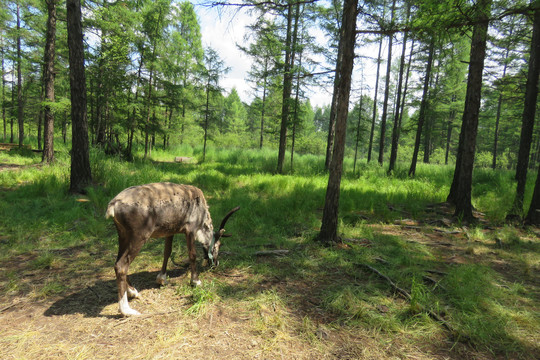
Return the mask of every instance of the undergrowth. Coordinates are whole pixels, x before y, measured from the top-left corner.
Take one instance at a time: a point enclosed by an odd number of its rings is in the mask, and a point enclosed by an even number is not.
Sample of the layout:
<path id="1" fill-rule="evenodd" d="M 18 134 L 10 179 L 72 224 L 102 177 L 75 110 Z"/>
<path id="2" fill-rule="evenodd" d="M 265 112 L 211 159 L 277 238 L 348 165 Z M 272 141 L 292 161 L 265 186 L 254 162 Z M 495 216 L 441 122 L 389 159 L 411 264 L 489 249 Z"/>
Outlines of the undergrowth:
<path id="1" fill-rule="evenodd" d="M 267 347 L 297 331 L 307 341 L 318 346 L 329 329 L 368 329 L 378 336 L 403 339 L 421 347 L 432 341 L 464 342 L 490 354 L 525 354 L 536 351 L 533 344 L 539 341 L 540 321 L 534 299 L 538 289 L 530 285 L 540 267 L 540 242 L 522 231 L 506 225 L 487 235 L 481 228 L 468 229 L 461 256 L 471 256 L 467 261 L 448 263 L 443 252 L 415 240 L 415 236 L 389 233 L 379 229 L 398 220 L 420 218 L 428 204 L 444 202 L 452 179 L 453 167 L 419 164 L 416 178 L 408 178 L 402 163 L 391 177 L 377 164 L 359 163 L 353 174 L 351 160 L 346 160 L 340 203 L 340 230 L 344 238 L 362 239 L 342 247 L 322 247 L 313 241 L 319 229 L 327 181 L 323 157 L 296 154 L 294 172 L 288 167 L 285 175 L 275 175 L 276 152 L 268 150 L 220 149 L 210 148 L 203 163 L 201 149 L 183 146 L 166 151 L 154 151 L 151 159 L 143 160 L 140 153 L 130 164 L 92 148 L 91 159 L 94 184 L 84 197 L 67 195 L 69 176 L 69 153 L 60 151 L 54 165 L 38 165 L 40 157 L 32 153 L 10 154 L 0 153 L 0 162 L 22 166 L 0 172 L 0 263 L 9 265 L 11 257 L 27 258 L 24 269 L 8 269 L 0 282 L 1 297 L 24 294 L 40 300 L 60 296 L 69 290 L 69 285 L 62 282 L 62 275 L 51 276 L 39 286 L 18 278 L 17 271 L 91 272 L 97 265 L 88 253 L 106 254 L 100 265 L 113 266 L 116 248 L 116 231 L 104 215 L 108 201 L 127 186 L 160 181 L 194 184 L 204 191 L 214 220 L 219 220 L 231 208 L 240 205 L 241 209 L 227 225 L 227 231 L 235 236 L 224 242 L 220 271 L 238 271 L 250 277 L 243 285 L 231 285 L 214 277 L 211 271 L 202 274 L 205 285 L 193 289 L 185 283 L 177 288 L 176 295 L 190 298 L 184 313 L 204 317 L 218 302 L 248 314 L 254 330 L 268 339 Z M 476 170 L 473 191 L 473 204 L 494 224 L 502 223 L 513 191 L 512 175 L 507 171 Z M 133 270 L 147 266 L 159 269 L 162 244 L 153 240 L 143 250 Z M 495 255 L 515 270 L 509 275 L 483 261 L 469 262 L 474 255 L 481 259 L 485 255 Z M 400 298 L 388 283 L 362 265 L 378 269 L 411 295 L 410 301 Z M 252 253 L 265 249 L 288 249 L 291 253 L 283 258 L 257 259 Z M 443 317 L 455 333 L 450 332 L 429 315 L 430 311 Z M 174 156 L 193 157 L 189 163 L 174 163 Z M 300 324 L 291 331 L 294 316 L 300 316 Z M 317 325 L 323 317 L 325 326 Z"/>

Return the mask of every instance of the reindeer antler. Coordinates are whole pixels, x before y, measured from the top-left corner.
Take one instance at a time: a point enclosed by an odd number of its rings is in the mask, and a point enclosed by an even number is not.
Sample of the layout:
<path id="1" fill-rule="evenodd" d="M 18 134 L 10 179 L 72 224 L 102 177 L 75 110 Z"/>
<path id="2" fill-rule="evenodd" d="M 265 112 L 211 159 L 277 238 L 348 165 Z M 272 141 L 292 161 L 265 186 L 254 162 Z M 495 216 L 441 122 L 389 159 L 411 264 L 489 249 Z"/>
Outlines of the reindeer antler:
<path id="1" fill-rule="evenodd" d="M 222 221 L 219 228 L 220 232 L 219 230 L 220 234 L 222 229 L 223 230 L 225 226 L 226 222 L 227 222 L 231 215 L 240 209 L 240 207 L 238 206 L 229 211 L 225 216 Z"/>

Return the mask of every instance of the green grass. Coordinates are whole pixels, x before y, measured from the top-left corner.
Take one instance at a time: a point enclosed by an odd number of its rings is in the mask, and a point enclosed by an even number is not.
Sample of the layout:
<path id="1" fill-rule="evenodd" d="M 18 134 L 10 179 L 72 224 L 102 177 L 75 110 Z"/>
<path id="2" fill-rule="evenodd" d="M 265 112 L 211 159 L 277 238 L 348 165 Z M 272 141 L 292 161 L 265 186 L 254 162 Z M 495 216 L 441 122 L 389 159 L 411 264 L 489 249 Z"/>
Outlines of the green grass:
<path id="1" fill-rule="evenodd" d="M 227 225 L 227 230 L 235 236 L 226 240 L 222 248 L 228 255 L 222 257 L 220 271 L 237 271 L 248 275 L 248 280 L 233 287 L 213 278 L 212 272 L 203 273 L 204 286 L 193 289 L 186 284 L 178 286 L 177 295 L 190 297 L 187 314 L 202 316 L 218 302 L 258 315 L 251 323 L 259 334 L 279 334 L 285 339 L 295 309 L 302 309 L 302 325 L 296 330 L 316 346 L 319 340 L 312 332 L 320 327 L 312 308 L 320 309 L 328 320 L 327 329 L 367 329 L 381 336 L 421 344 L 448 338 L 452 341 L 461 341 L 489 354 L 527 354 L 540 332 L 540 321 L 534 299 L 539 289 L 532 285 L 540 266 L 540 245 L 534 235 L 509 226 L 500 227 L 488 234 L 481 228 L 470 228 L 462 256 L 489 254 L 506 263 L 513 271 L 507 273 L 486 263 L 457 262 L 449 265 L 438 250 L 417 241 L 414 235 L 392 234 L 379 229 L 402 218 L 422 218 L 427 204 L 444 202 L 452 179 L 453 167 L 418 164 L 416 179 L 409 178 L 402 163 L 390 178 L 384 169 L 375 164 L 358 163 L 356 173 L 352 173 L 352 160 L 346 160 L 340 204 L 340 233 L 346 238 L 365 239 L 368 246 L 352 243 L 347 248 L 323 247 L 313 241 L 319 229 L 327 182 L 323 158 L 310 155 L 295 155 L 295 170 L 284 175 L 274 175 L 277 152 L 210 148 L 203 163 L 201 149 L 181 146 L 168 151 L 153 151 L 151 159 L 144 161 L 139 153 L 131 164 L 105 155 L 96 149 L 90 151 L 94 184 L 85 197 L 67 195 L 69 176 L 69 160 L 67 152 L 61 150 L 52 166 L 31 166 L 40 162 L 40 156 L 32 153 L 0 153 L 0 163 L 24 166 L 0 172 L 0 263 L 21 267 L 8 270 L 0 282 L 0 294 L 30 294 L 39 300 L 59 296 L 70 289 L 55 274 L 37 285 L 18 278 L 16 273 L 65 269 L 82 276 L 96 267 L 111 267 L 116 253 L 116 231 L 104 215 L 108 201 L 127 186 L 159 181 L 195 184 L 204 191 L 215 223 L 235 205 L 242 208 Z M 511 173 L 506 171 L 476 170 L 474 179 L 473 203 L 494 224 L 502 223 L 511 202 L 514 186 Z M 162 243 L 154 240 L 148 244 L 134 264 L 133 270 L 160 266 Z M 360 264 L 370 264 L 412 295 L 411 301 L 401 300 L 383 280 L 361 268 Z M 256 250 L 267 249 L 291 249 L 290 255 L 282 258 L 258 259 L 252 255 Z M 442 326 L 427 315 L 426 308 L 443 316 L 457 333 L 450 336 Z M 436 284 L 426 283 L 424 278 L 428 270 L 444 270 Z M 195 162 L 180 164 L 173 162 L 175 156 L 191 156 Z M 15 257 L 25 258 L 24 262 L 10 262 Z M 258 289 L 275 280 L 276 285 Z M 527 191 L 526 204 L 532 194 Z"/>

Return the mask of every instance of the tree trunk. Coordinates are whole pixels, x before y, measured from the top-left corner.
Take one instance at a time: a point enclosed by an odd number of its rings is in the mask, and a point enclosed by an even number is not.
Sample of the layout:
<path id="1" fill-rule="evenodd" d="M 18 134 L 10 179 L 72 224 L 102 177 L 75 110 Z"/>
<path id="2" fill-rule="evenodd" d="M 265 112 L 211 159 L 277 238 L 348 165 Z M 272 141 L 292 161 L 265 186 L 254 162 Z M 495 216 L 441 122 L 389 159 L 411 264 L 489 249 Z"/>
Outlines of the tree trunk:
<path id="1" fill-rule="evenodd" d="M 424 132 L 424 147 L 423 162 L 429 165 L 433 142 L 432 140 L 433 134 L 432 136 L 434 124 L 434 113 L 428 106 L 426 110 L 427 114 L 425 117 Z M 429 85 L 430 89 L 437 89 L 438 85 L 439 77 L 439 70 L 436 73 L 434 84 L 432 83 Z M 440 66 L 435 66 L 436 69 Z"/>
<path id="2" fill-rule="evenodd" d="M 539 226 L 540 224 L 540 165 L 538 168 L 538 173 L 531 203 L 525 221 L 526 224 L 531 224 Z"/>
<path id="3" fill-rule="evenodd" d="M 326 195 L 320 234 L 318 238 L 321 242 L 328 243 L 335 242 L 339 240 L 337 233 L 340 187 L 345 146 L 347 119 L 348 114 L 349 98 L 351 86 L 351 78 L 354 62 L 354 52 L 356 33 L 357 0 L 344 0 L 342 28 L 340 36 L 340 41 L 339 45 L 343 53 L 341 64 L 339 71 L 340 75 L 340 84 L 338 89 L 336 125 L 336 134 Z"/>
<path id="4" fill-rule="evenodd" d="M 383 164 L 384 150 L 386 130 L 386 124 L 388 109 L 389 93 L 391 72 L 392 56 L 393 34 L 390 34 L 388 42 L 388 52 L 387 69 L 385 83 L 385 89 L 383 105 L 383 110 L 381 120 L 381 126 L 379 148 L 379 152 L 378 161 L 381 166 Z M 394 20 L 395 0 L 393 0 L 391 11 L 391 23 Z"/>
<path id="5" fill-rule="evenodd" d="M 206 89 L 206 97 L 205 114 L 204 131 L 203 152 L 203 156 L 202 160 L 204 163 L 205 159 L 206 151 L 207 139 L 207 135 L 209 120 L 209 113 L 210 109 L 209 105 L 210 93 L 210 77 L 209 77 Z"/>
<path id="6" fill-rule="evenodd" d="M 19 142 L 19 148 L 23 147 L 24 133 L 24 119 L 22 91 L 22 74 L 21 70 L 22 60 L 21 41 L 20 20 L 20 6 L 18 1 L 17 3 L 17 66 L 17 111 Z"/>
<path id="7" fill-rule="evenodd" d="M 377 64 L 376 79 L 374 95 L 373 109 L 372 122 L 371 126 L 367 160 L 368 164 L 371 161 L 373 142 L 377 113 L 377 100 L 378 90 L 379 78 L 381 58 L 382 45 L 383 41 L 382 35 L 379 43 L 379 47 L 377 60 Z"/>
<path id="8" fill-rule="evenodd" d="M 422 130 L 426 114 L 428 103 L 428 95 L 433 59 L 434 47 L 435 41 L 435 37 L 433 36 L 431 37 L 428 53 L 428 59 L 426 67 L 426 71 L 424 81 L 423 93 L 421 102 L 420 106 L 418 122 L 412 161 L 411 164 L 408 175 L 413 177 L 415 174 L 418 154 L 420 145 Z"/>
<path id="9" fill-rule="evenodd" d="M 56 25 L 56 0 L 46 0 L 48 14 L 46 36 L 46 41 L 44 55 L 44 66 L 43 77 L 45 96 L 45 100 L 49 103 L 55 102 L 55 93 L 54 89 L 55 75 L 54 69 L 55 59 L 55 47 Z M 42 162 L 51 163 L 54 158 L 54 115 L 49 104 L 48 104 L 43 108 L 44 118 L 44 140 L 42 158 Z"/>
<path id="10" fill-rule="evenodd" d="M 281 118 L 280 139 L 278 156 L 277 173 L 282 174 L 286 148 L 287 138 L 287 131 L 289 120 L 290 97 L 292 90 L 292 81 L 293 77 L 292 70 L 294 62 L 294 46 L 292 45 L 294 42 L 294 37 L 292 27 L 293 14 L 292 11 L 292 4 L 289 4 L 287 11 L 287 31 L 285 48 L 285 60 L 283 77 L 282 110 Z M 296 11 L 298 14 L 299 4 L 297 4 Z M 298 19 L 296 16 L 296 23 Z"/>
<path id="11" fill-rule="evenodd" d="M 363 98 L 362 89 L 363 91 L 362 86 L 361 84 L 360 92 L 359 109 L 357 123 L 355 149 L 353 167 L 353 175 L 355 172 L 356 167 L 358 150 L 360 139 L 360 129 L 362 117 Z"/>
<path id="12" fill-rule="evenodd" d="M 327 139 L 327 145 L 325 163 L 325 169 L 329 171 L 332 157 L 332 151 L 334 143 L 335 131 L 336 110 L 336 106 L 337 96 L 339 84 L 339 70 L 342 59 L 342 49 L 338 47 L 338 51 L 336 59 L 336 64 L 333 87 L 333 93 L 331 103 L 329 118 L 329 125 Z"/>
<path id="13" fill-rule="evenodd" d="M 261 150 L 263 146 L 264 134 L 265 111 L 266 99 L 267 88 L 268 70 L 268 60 L 269 59 L 265 58 L 265 62 L 264 83 L 263 88 L 262 107 L 261 112 L 260 133 L 260 148 Z"/>
<path id="14" fill-rule="evenodd" d="M 405 56 L 408 37 L 408 32 L 405 32 L 403 39 L 403 44 L 401 56 L 398 83 L 397 94 L 396 107 L 394 115 L 394 120 L 392 133 L 392 137 L 391 152 L 390 156 L 388 173 L 391 174 L 395 167 L 395 163 L 397 159 L 397 155 L 399 139 L 400 131 L 400 118 L 402 113 L 400 108 L 402 92 L 403 81 L 403 77 L 405 64 Z M 410 4 L 407 7 L 407 23 L 410 15 Z"/>
<path id="15" fill-rule="evenodd" d="M 296 131 L 298 120 L 299 105 L 300 105 L 299 101 L 300 81 L 301 81 L 300 76 L 300 72 L 302 64 L 302 52 L 299 55 L 298 67 L 296 79 L 295 100 L 294 100 L 293 123 L 292 133 L 291 146 L 291 156 L 290 160 L 291 164 L 290 165 L 291 173 L 294 172 L 294 152 L 296 136 Z"/>
<path id="16" fill-rule="evenodd" d="M 2 108 L 3 130 L 3 139 L 4 143 L 6 141 L 7 133 L 7 124 L 5 106 L 6 106 L 5 95 L 6 81 L 4 77 L 5 69 L 5 55 L 4 42 L 3 35 L 0 39 L 1 39 L 1 64 L 2 70 L 1 68 L 2 74 Z"/>
<path id="17" fill-rule="evenodd" d="M 149 152 L 151 152 L 151 144 L 149 144 L 150 119 L 151 117 L 151 105 L 152 87 L 153 69 L 151 69 L 150 72 L 149 78 L 148 93 L 146 101 L 147 102 L 146 106 L 146 110 L 145 133 L 145 146 L 144 159 L 146 159 L 148 155 Z"/>
<path id="18" fill-rule="evenodd" d="M 456 113 L 455 109 L 452 108 L 452 103 L 456 102 L 456 94 L 452 95 L 451 104 L 451 108 L 447 124 L 446 142 L 445 161 L 445 165 L 448 165 L 449 152 L 450 148 L 450 144 L 452 132 L 453 123 L 455 119 Z"/>
<path id="19" fill-rule="evenodd" d="M 538 7 L 534 13 L 533 31 L 531 43 L 528 72 L 524 105 L 524 109 L 522 117 L 522 127 L 517 167 L 516 171 L 517 189 L 512 212 L 517 214 L 521 214 L 523 210 L 523 201 L 526 183 L 528 165 L 533 132 L 538 92 L 538 84 L 540 72 L 540 10 Z"/>
<path id="20" fill-rule="evenodd" d="M 481 101 L 482 75 L 484 64 L 486 49 L 487 34 L 491 4 L 492 0 L 481 0 L 477 3 L 476 16 L 477 21 L 474 27 L 471 41 L 470 60 L 465 103 L 462 121 L 462 126 L 460 134 L 460 141 L 453 181 L 447 201 L 454 203 L 456 205 L 455 216 L 469 222 L 474 220 L 471 201 L 472 179 L 480 105 Z"/>
<path id="21" fill-rule="evenodd" d="M 70 193 L 81 193 L 86 186 L 90 185 L 92 181 L 89 157 L 89 147 L 88 136 L 86 86 L 85 78 L 84 59 L 83 36 L 81 20 L 81 11 L 80 0 L 67 0 L 66 4 L 67 10 L 67 25 L 69 54 L 70 76 L 71 102 L 72 134 Z"/>
<path id="22" fill-rule="evenodd" d="M 501 113 L 503 98 L 503 91 L 501 90 L 499 94 L 497 106 L 496 121 L 495 125 L 494 140 L 492 159 L 492 169 L 496 169 L 497 162 L 498 142 L 499 132 L 499 128 Z M 508 64 L 507 60 L 509 55 L 509 48 L 507 48 L 505 52 L 503 72 L 502 75 L 502 79 L 504 79 L 506 75 Z M 512 31 L 509 32 L 512 34 Z"/>

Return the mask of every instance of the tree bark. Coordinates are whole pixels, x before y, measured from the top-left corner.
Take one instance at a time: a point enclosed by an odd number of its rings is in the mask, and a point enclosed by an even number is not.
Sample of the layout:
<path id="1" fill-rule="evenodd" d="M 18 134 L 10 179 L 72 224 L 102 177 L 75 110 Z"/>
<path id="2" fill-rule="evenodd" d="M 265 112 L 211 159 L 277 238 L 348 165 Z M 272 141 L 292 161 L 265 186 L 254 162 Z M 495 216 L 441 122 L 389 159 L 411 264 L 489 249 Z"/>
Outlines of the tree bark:
<path id="1" fill-rule="evenodd" d="M 260 129 L 260 141 L 259 148 L 262 149 L 263 147 L 264 135 L 265 115 L 266 97 L 267 93 L 268 69 L 268 60 L 269 59 L 265 58 L 265 62 L 264 81 L 263 90 L 261 114 Z"/>
<path id="2" fill-rule="evenodd" d="M 375 129 L 377 110 L 377 101 L 378 89 L 380 69 L 381 57 L 382 46 L 383 40 L 382 35 L 379 43 L 379 47 L 377 60 L 377 64 L 376 79 L 374 95 L 373 109 L 372 122 L 371 126 L 367 160 L 368 164 L 371 160 L 372 154 L 373 141 Z"/>
<path id="3" fill-rule="evenodd" d="M 386 130 L 386 124 L 388 109 L 389 93 L 391 72 L 392 56 L 393 34 L 390 33 L 388 43 L 388 55 L 386 76 L 385 83 L 385 89 L 383 105 L 383 110 L 381 120 L 380 138 L 379 145 L 379 152 L 378 161 L 381 166 L 383 164 L 384 150 Z M 395 0 L 393 0 L 392 4 L 391 13 L 391 23 L 394 19 L 395 7 Z"/>
<path id="4" fill-rule="evenodd" d="M 66 0 L 69 59 L 71 100 L 72 136 L 70 188 L 70 193 L 79 193 L 83 192 L 85 187 L 91 184 L 92 180 L 89 157 L 89 146 L 88 135 L 86 85 L 85 78 L 84 59 L 83 36 L 81 18 L 81 9 L 80 0 Z"/>
<path id="5" fill-rule="evenodd" d="M 394 120 L 392 134 L 392 138 L 391 151 L 389 163 L 388 173 L 391 174 L 395 167 L 395 163 L 397 159 L 397 155 L 399 139 L 400 131 L 400 121 L 401 113 L 400 108 L 402 92 L 403 81 L 403 77 L 405 64 L 405 59 L 406 49 L 408 37 L 408 32 L 405 32 L 403 39 L 403 44 L 400 62 L 400 67 L 398 81 L 397 97 L 396 102 L 396 107 L 394 115 Z M 407 23 L 410 15 L 410 5 L 408 5 L 407 10 Z"/>
<path id="6" fill-rule="evenodd" d="M 54 159 L 54 116 L 50 104 L 55 101 L 55 90 L 54 92 L 55 74 L 54 68 L 55 60 L 55 47 L 56 25 L 57 16 L 56 13 L 56 0 L 46 0 L 48 14 L 46 36 L 46 41 L 44 53 L 44 65 L 43 78 L 46 104 L 43 109 L 44 115 L 44 140 L 42 158 L 42 162 L 51 163 Z"/>
<path id="7" fill-rule="evenodd" d="M 452 102 L 453 104 L 456 100 L 456 96 L 455 93 L 452 97 L 450 106 L 451 108 L 449 115 L 449 117 L 447 123 L 446 143 L 445 160 L 445 165 L 448 165 L 448 161 L 450 148 L 450 142 L 451 140 L 453 123 L 455 119 L 456 113 L 455 109 L 452 108 Z"/>
<path id="8" fill-rule="evenodd" d="M 503 91 L 501 90 L 499 94 L 497 106 L 496 119 L 494 135 L 494 139 L 492 159 L 492 169 L 496 169 L 497 162 L 498 142 L 499 132 L 499 128 L 501 113 L 503 98 Z M 508 65 L 507 61 L 509 54 L 509 48 L 507 48 L 505 52 L 504 63 L 502 78 L 504 79 L 506 75 Z M 509 33 L 512 34 L 512 31 Z"/>
<path id="9" fill-rule="evenodd" d="M 337 233 L 339 203 L 341 178 L 343 167 L 348 110 L 351 85 L 351 78 L 354 62 L 354 53 L 356 34 L 356 26 L 357 6 L 358 0 L 345 0 L 344 3 L 342 27 L 339 46 L 342 50 L 343 55 L 341 65 L 339 70 L 340 74 L 340 82 L 338 90 L 336 125 L 336 134 L 326 195 L 321 228 L 318 238 L 321 242 L 327 243 L 336 242 L 339 240 Z"/>
<path id="10" fill-rule="evenodd" d="M 285 157 L 287 138 L 287 131 L 289 122 L 290 104 L 290 98 L 292 90 L 292 83 L 293 75 L 292 70 L 294 62 L 293 33 L 292 26 L 293 15 L 292 8 L 293 4 L 291 2 L 287 8 L 287 31 L 285 48 L 285 60 L 283 78 L 282 109 L 279 147 L 277 169 L 277 173 L 282 174 L 283 172 L 283 166 Z M 298 9 L 299 4 L 297 4 Z"/>
<path id="11" fill-rule="evenodd" d="M 17 3 L 17 62 L 17 114 L 18 124 L 19 148 L 22 148 L 23 144 L 24 136 L 24 114 L 22 92 L 22 74 L 21 70 L 22 60 L 21 39 L 20 22 L 20 6 L 18 0 Z"/>
<path id="12" fill-rule="evenodd" d="M 360 139 L 360 129 L 362 117 L 363 100 L 363 96 L 362 92 L 363 92 L 362 86 L 361 85 L 360 93 L 359 108 L 357 125 L 356 134 L 355 149 L 354 156 L 353 169 L 353 173 L 355 173 L 356 166 L 357 160 L 357 156 Z"/>
<path id="13" fill-rule="evenodd" d="M 471 194 L 472 188 L 472 179 L 479 115 L 481 100 L 482 76 L 486 50 L 487 33 L 489 22 L 489 17 L 492 0 L 480 0 L 477 4 L 476 15 L 478 22 L 474 25 L 471 44 L 469 70 L 464 110 L 460 135 L 460 141 L 453 181 L 447 201 L 454 203 L 456 205 L 455 216 L 469 222 L 474 220 L 472 212 Z"/>
<path id="14" fill-rule="evenodd" d="M 538 173 L 534 190 L 533 195 L 531 202 L 525 221 L 526 224 L 531 224 L 539 226 L 540 224 L 540 165 L 538 168 Z"/>
<path id="15" fill-rule="evenodd" d="M 533 32 L 531 42 L 528 73 L 526 85 L 526 89 L 524 105 L 524 109 L 522 117 L 522 127 L 517 167 L 516 171 L 517 187 L 516 195 L 513 206 L 513 212 L 517 214 L 521 214 L 523 210 L 523 202 L 526 183 L 528 165 L 533 132 L 536 108 L 540 70 L 540 10 L 538 7 L 534 13 Z"/>
<path id="16" fill-rule="evenodd" d="M 2 108 L 3 130 L 3 139 L 4 143 L 6 141 L 7 133 L 7 124 L 5 106 L 6 106 L 5 95 L 6 81 L 3 75 L 4 75 L 5 71 L 5 57 L 4 40 L 2 35 L 1 39 L 1 64 L 2 70 L 1 68 L 2 74 Z"/>
<path id="17" fill-rule="evenodd" d="M 417 161 L 420 144 L 423 125 L 425 120 L 425 116 L 428 104 L 428 95 L 433 59 L 434 47 L 435 41 L 435 37 L 433 36 L 431 37 L 428 53 L 428 59 L 426 67 L 426 71 L 424 80 L 423 93 L 420 107 L 419 114 L 415 143 L 411 164 L 408 175 L 413 177 L 415 174 Z"/>
<path id="18" fill-rule="evenodd" d="M 333 88 L 333 92 L 331 104 L 329 122 L 329 126 L 327 140 L 327 145 L 325 163 L 325 169 L 329 171 L 332 155 L 332 151 L 334 143 L 335 131 L 336 109 L 337 94 L 339 85 L 339 70 L 341 62 L 342 53 L 342 49 L 338 46 L 338 51 L 336 61 L 336 65 L 334 79 Z"/>

